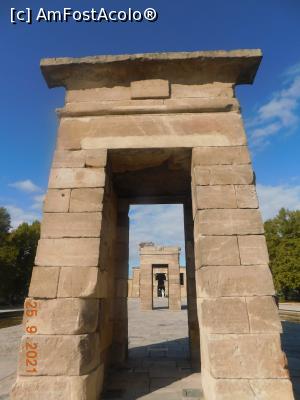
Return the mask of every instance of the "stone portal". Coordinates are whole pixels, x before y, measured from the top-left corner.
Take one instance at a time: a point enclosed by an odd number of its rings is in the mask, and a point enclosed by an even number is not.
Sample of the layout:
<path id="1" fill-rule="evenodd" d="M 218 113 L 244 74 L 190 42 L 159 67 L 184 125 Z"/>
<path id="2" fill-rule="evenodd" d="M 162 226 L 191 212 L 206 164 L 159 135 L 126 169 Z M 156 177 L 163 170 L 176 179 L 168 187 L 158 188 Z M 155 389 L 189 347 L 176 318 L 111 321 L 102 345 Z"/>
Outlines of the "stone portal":
<path id="1" fill-rule="evenodd" d="M 49 87 L 66 87 L 66 99 L 64 107 L 58 111 L 59 125 L 56 148 L 49 180 L 39 243 L 24 315 L 24 335 L 20 349 L 18 376 L 12 391 L 12 400 L 97 400 L 101 394 L 104 377 L 109 366 L 123 361 L 127 355 L 127 293 L 128 271 L 128 207 L 132 204 L 183 203 L 185 233 L 188 317 L 190 350 L 194 365 L 199 365 L 199 351 L 201 347 L 201 376 L 206 400 L 294 399 L 285 360 L 280 341 L 281 326 L 273 296 L 274 291 L 262 221 L 258 207 L 253 173 L 239 105 L 234 92 L 235 85 L 252 83 L 261 59 L 260 50 L 238 50 L 205 52 L 146 54 L 91 57 L 78 59 L 60 58 L 42 60 L 41 68 Z M 174 290 L 180 289 L 176 271 Z M 141 291 L 147 284 L 141 280 Z M 178 307 L 178 299 L 173 304 Z"/>
<path id="2" fill-rule="evenodd" d="M 153 298 L 162 295 L 162 286 L 164 289 L 164 293 L 168 298 L 169 310 L 181 310 L 180 274 L 179 257 L 180 251 L 180 247 L 164 247 L 156 246 L 152 243 L 148 244 L 146 243 L 140 245 L 140 298 L 142 310 L 148 310 L 153 308 Z"/>

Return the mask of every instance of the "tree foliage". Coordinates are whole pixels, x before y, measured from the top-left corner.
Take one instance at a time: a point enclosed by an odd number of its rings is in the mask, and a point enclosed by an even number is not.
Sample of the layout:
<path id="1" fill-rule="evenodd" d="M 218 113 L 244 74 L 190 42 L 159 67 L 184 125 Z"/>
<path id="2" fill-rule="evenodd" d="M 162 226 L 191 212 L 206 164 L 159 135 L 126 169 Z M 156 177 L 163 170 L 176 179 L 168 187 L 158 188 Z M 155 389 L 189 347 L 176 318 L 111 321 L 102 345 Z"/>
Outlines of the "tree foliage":
<path id="1" fill-rule="evenodd" d="M 2 237 L 8 233 L 11 226 L 11 220 L 10 216 L 8 212 L 4 207 L 0 207 L 0 241 Z"/>
<path id="2" fill-rule="evenodd" d="M 292 299 L 300 299 L 300 211 L 290 211 L 282 208 L 276 217 L 265 222 L 265 229 L 267 242 L 270 258 L 270 265 L 274 280 L 276 290 L 280 297 L 285 300 Z"/>
<path id="3" fill-rule="evenodd" d="M 14 304 L 21 303 L 27 294 L 38 241 L 40 233 L 40 224 L 37 220 L 31 224 L 23 223 L 13 230 L 9 231 L 10 223 L 10 217 L 6 209 L 0 208 L 0 226 L 3 228 L 0 234 L 0 302 L 8 304 Z"/>

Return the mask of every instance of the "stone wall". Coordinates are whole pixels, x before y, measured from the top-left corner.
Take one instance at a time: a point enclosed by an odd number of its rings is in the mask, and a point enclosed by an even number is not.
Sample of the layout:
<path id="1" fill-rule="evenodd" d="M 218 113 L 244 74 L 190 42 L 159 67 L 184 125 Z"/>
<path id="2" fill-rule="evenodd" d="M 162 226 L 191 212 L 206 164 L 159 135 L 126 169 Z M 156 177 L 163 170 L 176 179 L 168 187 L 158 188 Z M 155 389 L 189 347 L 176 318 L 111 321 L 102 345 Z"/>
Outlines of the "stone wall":
<path id="1" fill-rule="evenodd" d="M 208 399 L 235 399 L 278 398 L 293 399 L 285 357 L 281 349 L 280 340 L 281 326 L 277 307 L 274 300 L 274 290 L 271 273 L 268 266 L 268 256 L 262 220 L 260 215 L 249 154 L 245 146 L 209 148 L 194 148 L 192 158 L 192 174 L 196 276 L 198 311 L 201 336 L 201 364 L 202 380 L 205 393 L 210 393 Z"/>

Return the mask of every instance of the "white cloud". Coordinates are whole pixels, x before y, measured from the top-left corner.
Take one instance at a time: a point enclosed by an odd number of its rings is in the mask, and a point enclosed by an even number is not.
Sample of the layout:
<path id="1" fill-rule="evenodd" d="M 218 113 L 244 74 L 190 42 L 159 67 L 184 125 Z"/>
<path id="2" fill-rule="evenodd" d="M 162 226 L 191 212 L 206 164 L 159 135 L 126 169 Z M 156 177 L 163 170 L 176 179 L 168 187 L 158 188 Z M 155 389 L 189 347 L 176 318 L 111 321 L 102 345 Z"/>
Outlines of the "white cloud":
<path id="1" fill-rule="evenodd" d="M 139 247 L 139 243 L 151 241 L 158 245 L 172 245 L 181 247 L 182 261 L 183 262 L 185 253 L 184 244 L 183 208 L 182 205 L 176 205 L 135 205 L 130 207 L 130 229 L 129 252 L 129 263 L 131 266 L 135 266 L 139 265 L 139 256 L 138 251 Z"/>
<path id="2" fill-rule="evenodd" d="M 35 220 L 39 220 L 41 216 L 40 215 L 39 213 L 35 212 L 28 211 L 14 205 L 8 204 L 9 205 L 4 205 L 4 206 L 8 211 L 11 217 L 11 222 L 12 228 L 16 228 L 19 225 L 24 222 L 31 223 Z"/>
<path id="3" fill-rule="evenodd" d="M 41 190 L 41 188 L 35 184 L 29 179 L 26 180 L 20 181 L 19 181 L 12 183 L 9 184 L 9 186 L 28 193 L 40 192 Z"/>
<path id="4" fill-rule="evenodd" d="M 257 184 L 257 190 L 260 206 L 264 220 L 275 217 L 274 216 L 278 213 L 279 209 L 283 207 L 292 210 L 300 209 L 300 185 L 295 186 L 285 185 L 280 185 L 276 186 Z"/>
<path id="5" fill-rule="evenodd" d="M 298 63 L 294 65 L 289 68 L 285 71 L 284 76 L 288 78 L 292 77 L 296 75 L 300 75 L 300 63 Z"/>
<path id="6" fill-rule="evenodd" d="M 289 77 L 282 82 L 282 90 L 272 93 L 270 100 L 261 106 L 259 108 L 256 113 L 256 117 L 247 122 L 248 129 L 250 133 L 250 143 L 256 148 L 261 148 L 269 143 L 269 138 L 281 132 L 286 133 L 290 133 L 296 128 L 299 123 L 300 101 L 300 64 L 297 64 L 289 69 L 284 75 Z"/>
<path id="7" fill-rule="evenodd" d="M 45 198 L 45 195 L 43 194 L 41 195 L 37 195 L 33 197 L 33 201 L 34 201 L 31 207 L 31 209 L 32 209 L 36 210 L 41 211 L 43 206 L 43 202 Z"/>

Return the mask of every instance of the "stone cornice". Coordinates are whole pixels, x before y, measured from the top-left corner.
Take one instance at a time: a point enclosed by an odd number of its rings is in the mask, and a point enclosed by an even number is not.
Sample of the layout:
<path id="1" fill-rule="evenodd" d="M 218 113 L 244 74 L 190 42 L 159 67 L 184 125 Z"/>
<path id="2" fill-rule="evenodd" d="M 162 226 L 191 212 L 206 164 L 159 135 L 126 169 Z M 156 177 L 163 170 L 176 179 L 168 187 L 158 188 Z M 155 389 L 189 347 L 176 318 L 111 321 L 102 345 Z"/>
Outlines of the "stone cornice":
<path id="1" fill-rule="evenodd" d="M 111 87 L 115 85 L 128 85 L 132 80 L 153 79 L 168 79 L 173 82 L 187 82 L 199 84 L 219 80 L 225 82 L 231 82 L 235 84 L 248 84 L 253 82 L 262 57 L 262 52 L 258 49 L 251 50 L 213 51 L 180 52 L 138 54 L 124 55 L 113 55 L 77 58 L 60 58 L 42 59 L 41 64 L 41 70 L 49 87 L 56 87 L 63 86 L 69 89 L 100 87 L 104 86 Z"/>

